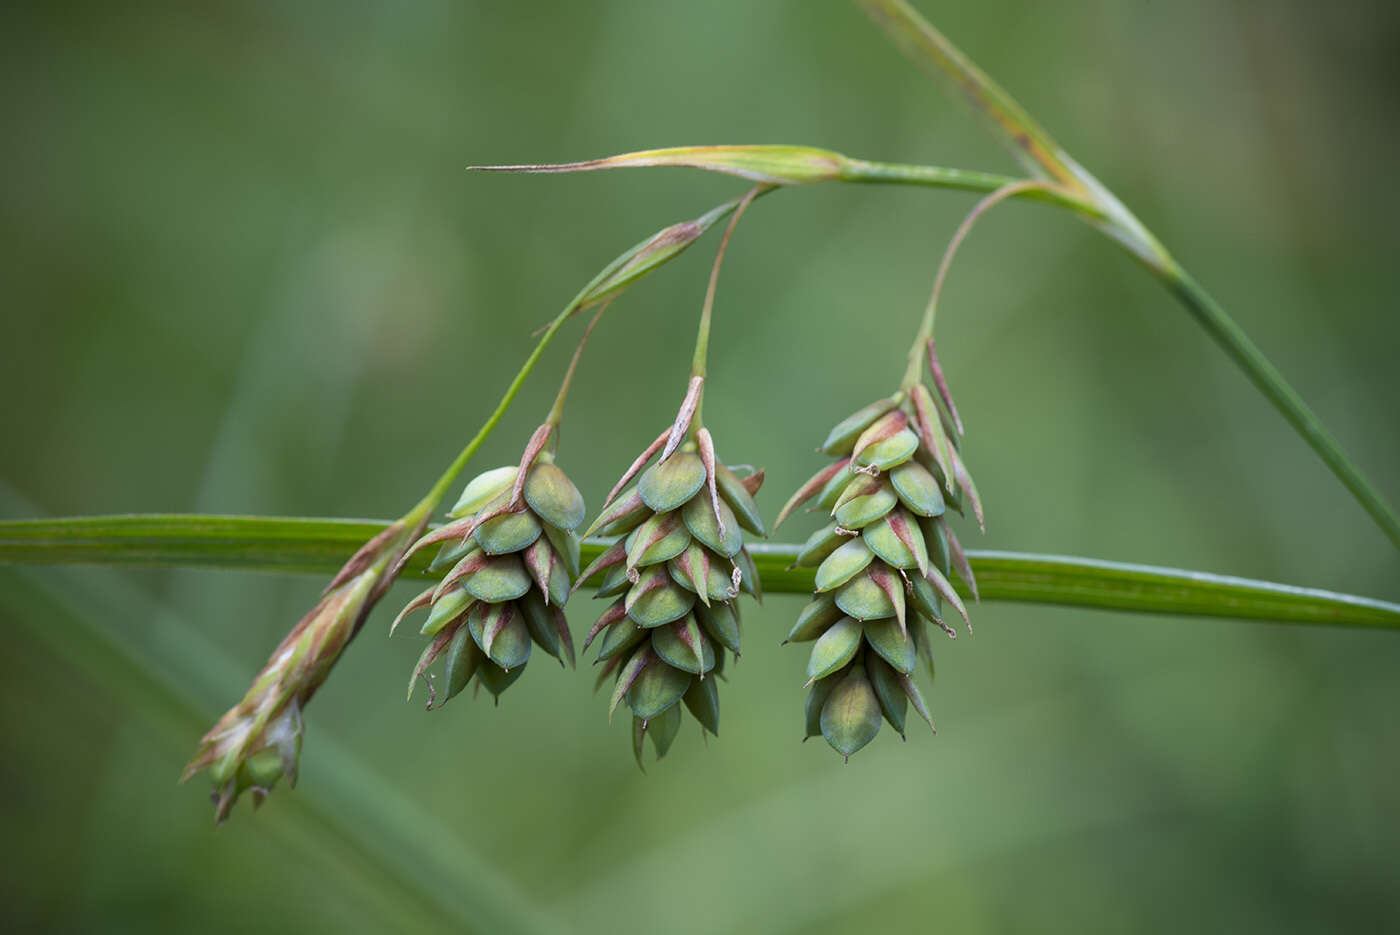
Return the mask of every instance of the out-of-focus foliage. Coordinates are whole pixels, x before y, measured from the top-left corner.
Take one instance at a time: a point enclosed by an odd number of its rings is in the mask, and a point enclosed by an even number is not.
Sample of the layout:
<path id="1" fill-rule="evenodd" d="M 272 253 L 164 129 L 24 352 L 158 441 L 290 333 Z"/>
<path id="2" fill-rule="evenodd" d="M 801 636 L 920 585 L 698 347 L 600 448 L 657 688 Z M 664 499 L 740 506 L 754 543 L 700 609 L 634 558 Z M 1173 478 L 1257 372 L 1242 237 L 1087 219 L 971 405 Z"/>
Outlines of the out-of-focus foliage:
<path id="1" fill-rule="evenodd" d="M 0 15 L 0 469 L 7 515 L 179 511 L 396 516 L 411 504 L 482 419 L 544 322 L 605 261 L 650 232 L 740 193 L 742 184 L 683 171 L 538 178 L 469 177 L 467 163 L 566 161 L 655 146 L 708 142 L 801 142 L 859 156 L 1012 171 L 999 147 L 844 3 L 725 3 L 9 6 Z M 802 599 L 775 595 L 745 613 L 745 656 L 729 673 L 718 742 L 680 744 L 644 777 L 588 698 L 589 675 L 544 668 L 496 707 L 464 704 L 429 714 L 402 702 L 403 676 L 422 646 L 376 615 L 309 710 L 298 798 L 317 795 L 320 738 L 350 752 L 570 931 L 743 930 L 863 931 L 936 924 L 950 931 L 1372 928 L 1400 910 L 1392 887 L 1400 827 L 1394 636 L 987 605 L 973 637 L 938 646 L 939 677 L 928 694 L 939 736 L 881 737 L 848 766 L 801 738 L 804 652 L 777 648 Z M 1140 214 L 1263 346 L 1392 501 L 1400 499 L 1396 298 L 1397 13 L 1385 3 L 1042 4 L 997 0 L 921 7 Z M 988 535 L 967 544 L 1153 562 L 1398 598 L 1395 553 L 1323 467 L 1159 288 L 1095 233 L 1052 210 L 1013 203 L 980 224 L 955 266 L 939 314 L 939 347 L 970 431 L 965 449 L 988 509 Z M 6 842 L 0 901 L 7 930 L 378 931 L 422 922 L 329 838 L 295 823 L 278 797 L 214 834 L 202 790 L 174 785 L 200 729 L 148 707 L 26 635 L 43 602 L 0 593 L 0 835 Z M 973 197 L 944 192 L 827 186 L 765 197 L 737 231 L 719 290 L 705 416 L 728 449 L 763 461 L 767 513 L 821 462 L 812 451 L 834 419 L 894 388 L 941 249 Z M 120 572 L 140 601 L 110 600 L 114 572 L 14 571 L 33 584 L 82 588 L 85 612 L 157 661 L 217 653 L 180 670 L 211 714 L 231 703 L 323 582 L 214 572 Z M 591 505 L 680 400 L 708 266 L 702 249 L 636 286 L 607 314 L 583 360 L 560 452 Z M 481 469 L 511 461 L 547 407 L 567 353 L 557 347 L 477 462 Z M 198 638 L 175 646 L 146 601 L 185 621 Z M 593 607 L 570 608 L 577 635 Z"/>

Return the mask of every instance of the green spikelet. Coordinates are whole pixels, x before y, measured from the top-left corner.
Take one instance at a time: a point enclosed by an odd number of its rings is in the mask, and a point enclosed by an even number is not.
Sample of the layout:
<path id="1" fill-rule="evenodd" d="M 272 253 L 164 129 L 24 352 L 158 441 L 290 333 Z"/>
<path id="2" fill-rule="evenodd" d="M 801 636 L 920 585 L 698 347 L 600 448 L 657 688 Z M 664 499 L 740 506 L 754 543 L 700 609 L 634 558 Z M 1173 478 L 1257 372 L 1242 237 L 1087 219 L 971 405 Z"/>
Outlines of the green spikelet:
<path id="1" fill-rule="evenodd" d="M 718 680 L 728 653 L 739 655 L 738 594 L 758 588 L 745 547 L 745 533 L 757 535 L 765 528 L 753 499 L 762 481 L 761 472 L 741 479 L 717 459 L 710 434 L 694 416 L 703 379 L 696 377 L 675 424 L 640 455 L 611 492 L 594 527 L 616 539 L 591 571 L 611 569 L 599 594 L 614 599 L 592 630 L 588 643 L 600 636 L 599 660 L 612 666 L 614 709 L 624 702 L 632 715 L 633 751 L 641 765 L 645 738 L 650 737 L 658 760 L 671 748 L 686 711 L 709 733 L 718 734 L 719 719 Z"/>
<path id="2" fill-rule="evenodd" d="M 574 646 L 562 610 L 578 571 L 578 528 L 585 517 L 585 504 L 577 488 L 555 464 L 547 445 L 553 429 L 548 424 L 535 431 L 519 465 L 489 470 L 471 480 L 450 515 L 455 521 L 421 538 L 414 549 L 441 544 L 433 569 L 445 571 L 444 578 L 404 609 L 394 627 L 412 610 L 427 606 L 430 614 L 421 632 L 433 637 L 414 670 L 409 687 L 410 698 L 419 680 L 429 682 L 429 709 L 442 706 L 474 681 L 497 697 L 521 675 L 535 646 L 564 663 L 574 664 Z M 445 677 L 439 686 L 427 671 L 441 658 Z"/>
<path id="3" fill-rule="evenodd" d="M 942 610 L 950 606 L 966 621 L 963 601 L 951 583 L 956 576 L 974 597 L 977 588 L 961 548 L 947 522 L 947 509 L 962 512 L 965 505 L 981 524 L 983 508 L 959 450 L 961 424 L 940 371 L 935 374 L 936 394 L 919 382 L 857 411 L 832 429 L 820 450 L 839 459 L 804 484 L 781 510 L 778 523 L 809 500 L 828 512 L 832 521 L 809 537 L 796 564 L 815 568 L 816 599 L 803 610 L 786 641 L 810 643 L 806 713 L 806 736 L 821 735 L 846 759 L 874 739 L 883 719 L 903 736 L 909 704 L 932 728 L 932 720 L 913 680 L 920 657 L 932 661 L 927 643 L 933 624 L 955 635 Z"/>

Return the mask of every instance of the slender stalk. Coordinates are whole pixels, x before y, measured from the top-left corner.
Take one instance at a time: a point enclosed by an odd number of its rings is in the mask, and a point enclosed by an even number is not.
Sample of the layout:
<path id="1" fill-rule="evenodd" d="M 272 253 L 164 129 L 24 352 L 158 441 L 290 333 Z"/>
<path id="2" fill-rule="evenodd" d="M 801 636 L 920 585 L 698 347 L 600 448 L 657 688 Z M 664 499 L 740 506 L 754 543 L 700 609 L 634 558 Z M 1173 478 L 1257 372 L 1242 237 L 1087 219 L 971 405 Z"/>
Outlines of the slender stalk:
<path id="1" fill-rule="evenodd" d="M 508 386 L 496 407 L 477 432 L 468 442 L 411 512 L 411 516 L 429 515 L 433 512 L 479 448 L 489 437 L 503 417 L 560 327 L 580 306 L 593 284 L 589 284 L 550 322 L 534 348 Z"/>
<path id="2" fill-rule="evenodd" d="M 700 317 L 691 370 L 691 377 L 706 377 L 707 359 L 713 307 L 717 288 L 718 277 L 729 242 L 738 222 L 754 199 L 771 190 L 773 186 L 757 185 L 746 193 L 740 200 L 727 225 L 718 247 L 712 266 Z M 695 412 L 690 425 L 691 432 L 696 432 L 702 425 L 703 392 L 696 404 Z"/>
<path id="3" fill-rule="evenodd" d="M 977 220 L 997 203 L 1013 196 L 1052 187 L 1038 180 L 1023 180 L 1005 185 L 979 201 L 960 224 L 943 255 L 936 276 L 933 288 L 918 331 L 909 351 L 908 366 L 902 384 L 902 389 L 907 389 L 920 380 L 925 355 L 923 346 L 933 335 L 937 306 L 953 257 Z"/>
<path id="4" fill-rule="evenodd" d="M 1172 259 L 1161 265 L 1148 265 L 1167 287 L 1187 308 L 1207 332 L 1321 458 L 1367 512 L 1395 546 L 1400 550 L 1400 523 L 1394 511 L 1348 458 L 1337 441 L 1295 390 L 1290 386 L 1260 349 L 1201 285 Z"/>
<path id="5" fill-rule="evenodd" d="M 563 410 L 571 384 L 583 351 L 594 328 L 611 303 L 611 298 L 600 304 L 586 328 L 575 350 L 564 376 L 552 407 L 544 422 L 557 430 L 562 420 Z M 557 433 L 552 433 L 552 444 L 557 442 Z"/>
<path id="6" fill-rule="evenodd" d="M 922 186 L 991 193 L 1025 180 L 1003 175 L 935 166 L 871 161 L 847 157 L 842 163 L 839 180 L 843 182 Z M 1042 183 L 1040 187 L 1019 192 L 1018 196 L 1071 209 L 1091 219 L 1102 220 L 1106 216 L 1101 208 L 1082 194 L 1051 183 Z"/>

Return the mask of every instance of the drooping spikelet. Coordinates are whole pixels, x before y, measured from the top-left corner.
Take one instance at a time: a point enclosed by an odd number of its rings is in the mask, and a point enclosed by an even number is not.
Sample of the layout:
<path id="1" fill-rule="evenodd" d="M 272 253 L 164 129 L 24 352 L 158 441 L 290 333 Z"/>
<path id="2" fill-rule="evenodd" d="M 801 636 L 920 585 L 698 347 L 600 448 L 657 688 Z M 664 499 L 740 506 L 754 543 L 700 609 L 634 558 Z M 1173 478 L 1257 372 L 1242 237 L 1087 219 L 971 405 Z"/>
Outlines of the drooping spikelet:
<path id="1" fill-rule="evenodd" d="M 778 524 L 808 499 L 829 512 L 832 521 L 808 538 L 797 558 L 798 566 L 816 567 L 815 599 L 802 610 L 787 642 L 814 641 L 807 668 L 806 736 L 821 735 L 846 758 L 874 739 L 883 719 L 902 734 L 909 704 L 933 728 L 933 721 L 913 678 L 920 657 L 933 675 L 930 629 L 935 624 L 952 637 L 956 633 L 943 619 L 945 601 L 967 622 L 965 605 L 950 581 L 956 572 L 975 597 L 976 587 L 968 561 L 945 516 L 949 507 L 960 513 L 967 503 L 981 525 L 982 507 L 956 441 L 961 425 L 929 343 L 931 369 L 946 411 L 941 411 L 922 382 L 862 408 L 832 429 L 820 450 L 839 459 L 799 488 L 783 509 Z"/>
<path id="2" fill-rule="evenodd" d="M 257 808 L 283 776 L 295 786 L 303 734 L 303 710 L 328 677 L 339 658 L 393 578 L 392 572 L 427 521 L 412 514 L 395 522 L 366 543 L 346 563 L 324 591 L 322 597 L 279 644 L 242 698 L 205 734 L 181 781 L 207 769 L 213 784 L 212 798 L 217 824 L 227 820 L 235 803 L 246 790 Z"/>
<path id="3" fill-rule="evenodd" d="M 609 716 L 625 700 L 633 715 L 633 749 L 640 766 L 644 737 L 651 736 L 658 758 L 665 755 L 680 728 L 682 703 L 707 732 L 717 733 L 719 713 L 716 677 L 724 671 L 726 653 L 740 654 L 740 626 L 737 596 L 742 589 L 758 597 L 759 579 L 745 545 L 744 531 L 760 536 L 767 534 L 753 498 L 762 482 L 762 471 L 741 479 L 718 459 L 709 431 L 692 423 L 704 378 L 695 377 L 675 423 L 644 450 L 614 488 L 591 529 L 615 540 L 580 576 L 582 582 L 602 571 L 597 597 L 615 601 L 590 629 L 584 649 L 601 635 L 598 659 L 605 666 L 598 682 L 614 677 Z"/>
<path id="4" fill-rule="evenodd" d="M 519 465 L 494 469 L 471 479 L 449 517 L 455 520 L 421 538 L 414 549 L 445 542 L 429 569 L 447 573 L 404 608 L 394 626 L 415 609 L 430 607 L 429 615 L 420 632 L 432 638 L 411 675 L 408 696 L 435 660 L 444 659 L 445 690 L 440 702 L 430 680 L 429 708 L 446 702 L 461 692 L 473 679 L 497 697 L 522 674 L 534 644 L 559 660 L 574 663 L 574 648 L 563 610 L 579 568 L 579 543 L 574 531 L 586 516 L 583 498 L 545 448 L 552 429 L 547 423 L 534 433 Z"/>

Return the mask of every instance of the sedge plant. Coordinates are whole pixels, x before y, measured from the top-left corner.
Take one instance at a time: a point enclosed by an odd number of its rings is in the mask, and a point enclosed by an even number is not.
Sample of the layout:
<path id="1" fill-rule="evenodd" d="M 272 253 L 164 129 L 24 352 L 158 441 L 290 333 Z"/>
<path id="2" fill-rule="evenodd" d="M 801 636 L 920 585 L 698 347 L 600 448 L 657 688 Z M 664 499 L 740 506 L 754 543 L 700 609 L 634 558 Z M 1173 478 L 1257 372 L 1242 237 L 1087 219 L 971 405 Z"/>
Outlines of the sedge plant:
<path id="1" fill-rule="evenodd" d="M 931 707 L 915 679 L 933 671 L 933 637 L 974 623 L 968 601 L 998 599 L 1400 628 L 1400 605 L 1285 586 L 1140 566 L 965 548 L 960 535 L 985 526 L 983 504 L 970 472 L 964 425 L 944 371 L 935 332 L 939 299 L 957 250 L 978 219 L 1002 201 L 1031 201 L 1066 212 L 1109 237 L 1163 284 L 1309 445 L 1398 549 L 1400 528 L 1395 514 L 1270 361 L 1135 214 L 1066 152 L 1021 106 L 903 0 L 855 0 L 899 47 L 966 97 L 1025 166 L 1026 177 L 865 159 L 802 145 L 693 146 L 650 150 L 575 163 L 478 166 L 491 172 L 562 173 L 663 166 L 687 167 L 735 177 L 752 187 L 692 220 L 666 226 L 605 265 L 553 318 L 479 430 L 419 500 L 399 519 L 383 525 L 205 517 L 86 518 L 0 524 L 0 559 L 14 561 L 189 562 L 311 570 L 351 551 L 316 604 L 277 646 L 247 692 L 200 740 L 184 776 L 208 773 L 219 822 L 246 791 L 256 806 L 282 778 L 295 783 L 309 703 L 396 578 L 426 578 L 430 583 L 399 615 L 426 608 L 425 648 L 409 684 L 427 683 L 430 709 L 477 684 L 496 697 L 521 676 L 534 648 L 572 663 L 575 645 L 562 607 L 581 588 L 609 602 L 582 642 L 598 646 L 599 685 L 610 685 L 609 715 L 626 704 L 638 764 L 648 737 L 659 758 L 672 746 L 687 712 L 708 735 L 719 733 L 718 681 L 740 651 L 740 592 L 810 592 L 785 641 L 809 646 L 804 727 L 848 759 L 888 725 L 903 735 L 910 709 L 932 729 Z M 978 192 L 984 195 L 951 237 L 908 350 L 902 379 L 883 397 L 835 423 L 819 450 L 832 460 L 796 491 L 777 515 L 774 528 L 806 504 L 824 517 L 803 544 L 759 543 L 769 530 L 755 497 L 764 475 L 728 467 L 702 414 L 720 262 L 740 219 L 759 197 L 824 184 L 895 185 Z M 721 221 L 727 221 L 703 299 L 692 365 L 677 418 L 634 458 L 585 531 L 586 498 L 557 464 L 565 398 L 589 334 L 626 287 L 684 252 Z M 557 400 L 516 463 L 476 475 L 439 526 L 432 522 L 480 446 L 493 433 L 560 329 L 586 308 L 595 312 L 563 377 Z M 801 695 L 794 690 L 794 719 L 803 718 Z"/>

